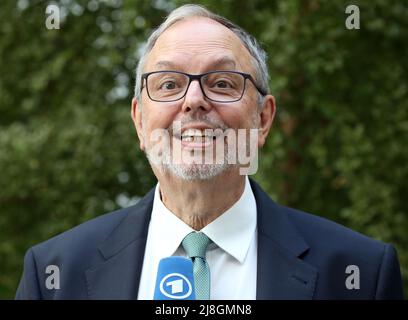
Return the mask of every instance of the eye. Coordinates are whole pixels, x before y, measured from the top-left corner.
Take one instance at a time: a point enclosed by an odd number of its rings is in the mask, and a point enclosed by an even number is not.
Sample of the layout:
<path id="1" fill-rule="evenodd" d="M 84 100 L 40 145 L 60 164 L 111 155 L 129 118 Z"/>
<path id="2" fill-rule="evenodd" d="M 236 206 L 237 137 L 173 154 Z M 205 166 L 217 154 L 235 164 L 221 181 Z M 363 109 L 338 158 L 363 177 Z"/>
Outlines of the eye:
<path id="1" fill-rule="evenodd" d="M 228 82 L 224 80 L 218 80 L 213 86 L 213 87 L 223 89 L 231 88 L 231 84 Z"/>
<path id="2" fill-rule="evenodd" d="M 172 90 L 176 88 L 176 84 L 175 81 L 172 81 L 168 80 L 164 82 L 160 85 L 160 89 L 163 90 Z"/>

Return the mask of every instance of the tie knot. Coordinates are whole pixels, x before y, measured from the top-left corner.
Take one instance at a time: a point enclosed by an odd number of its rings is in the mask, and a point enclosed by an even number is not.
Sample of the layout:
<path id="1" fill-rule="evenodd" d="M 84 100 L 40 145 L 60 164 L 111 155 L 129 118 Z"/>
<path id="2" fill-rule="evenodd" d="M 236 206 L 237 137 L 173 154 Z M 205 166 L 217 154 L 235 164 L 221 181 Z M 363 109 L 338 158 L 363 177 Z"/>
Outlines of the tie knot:
<path id="1" fill-rule="evenodd" d="M 182 241 L 182 245 L 187 254 L 190 258 L 197 257 L 199 257 L 205 260 L 207 247 L 211 241 L 204 233 L 200 232 L 190 232 Z"/>

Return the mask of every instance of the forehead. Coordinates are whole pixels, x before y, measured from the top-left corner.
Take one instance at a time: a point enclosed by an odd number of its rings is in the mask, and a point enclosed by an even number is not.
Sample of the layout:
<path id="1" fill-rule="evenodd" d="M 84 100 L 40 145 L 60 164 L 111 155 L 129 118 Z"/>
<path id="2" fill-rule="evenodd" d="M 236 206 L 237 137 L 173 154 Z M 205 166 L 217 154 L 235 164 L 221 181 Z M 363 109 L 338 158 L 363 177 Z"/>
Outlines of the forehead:
<path id="1" fill-rule="evenodd" d="M 226 27 L 219 23 L 211 19 L 202 17 L 193 17 L 178 22 L 170 27 L 160 35 L 148 56 L 145 71 L 151 71 L 170 68 L 191 73 L 198 73 L 220 68 L 235 70 L 252 73 L 253 71 L 251 55 L 237 35 Z"/>

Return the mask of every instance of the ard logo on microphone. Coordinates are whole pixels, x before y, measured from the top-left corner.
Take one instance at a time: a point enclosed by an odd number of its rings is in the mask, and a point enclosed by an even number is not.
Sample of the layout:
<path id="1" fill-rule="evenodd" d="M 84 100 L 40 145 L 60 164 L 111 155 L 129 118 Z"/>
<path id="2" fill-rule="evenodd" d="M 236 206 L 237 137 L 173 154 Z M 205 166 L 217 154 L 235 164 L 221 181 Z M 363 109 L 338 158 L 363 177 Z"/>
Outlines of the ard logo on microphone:
<path id="1" fill-rule="evenodd" d="M 192 285 L 188 279 L 183 275 L 179 273 L 171 273 L 163 278 L 160 284 L 160 290 L 162 294 L 171 299 L 186 299 L 191 296 L 192 292 Z"/>
<path id="2" fill-rule="evenodd" d="M 196 300 L 194 283 L 193 266 L 191 259 L 177 256 L 173 256 L 171 257 L 164 258 L 159 262 L 154 295 L 154 300 Z"/>

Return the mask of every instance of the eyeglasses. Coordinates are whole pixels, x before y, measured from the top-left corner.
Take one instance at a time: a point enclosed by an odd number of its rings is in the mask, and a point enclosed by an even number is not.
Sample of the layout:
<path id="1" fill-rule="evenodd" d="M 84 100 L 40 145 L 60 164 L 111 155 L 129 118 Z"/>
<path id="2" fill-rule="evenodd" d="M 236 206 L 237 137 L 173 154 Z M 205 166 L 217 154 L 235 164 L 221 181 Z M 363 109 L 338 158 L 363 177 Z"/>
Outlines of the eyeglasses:
<path id="1" fill-rule="evenodd" d="M 233 71 L 213 71 L 202 74 L 194 75 L 176 71 L 166 71 L 156 71 L 142 74 L 142 83 L 145 79 L 147 93 L 151 100 L 159 102 L 170 102 L 180 100 L 185 96 L 192 81 L 198 80 L 202 91 L 205 97 L 210 100 L 216 102 L 227 103 L 239 101 L 242 97 L 245 91 L 245 87 L 246 79 L 249 79 L 263 96 L 267 93 L 257 85 L 253 77 L 249 74 Z"/>

